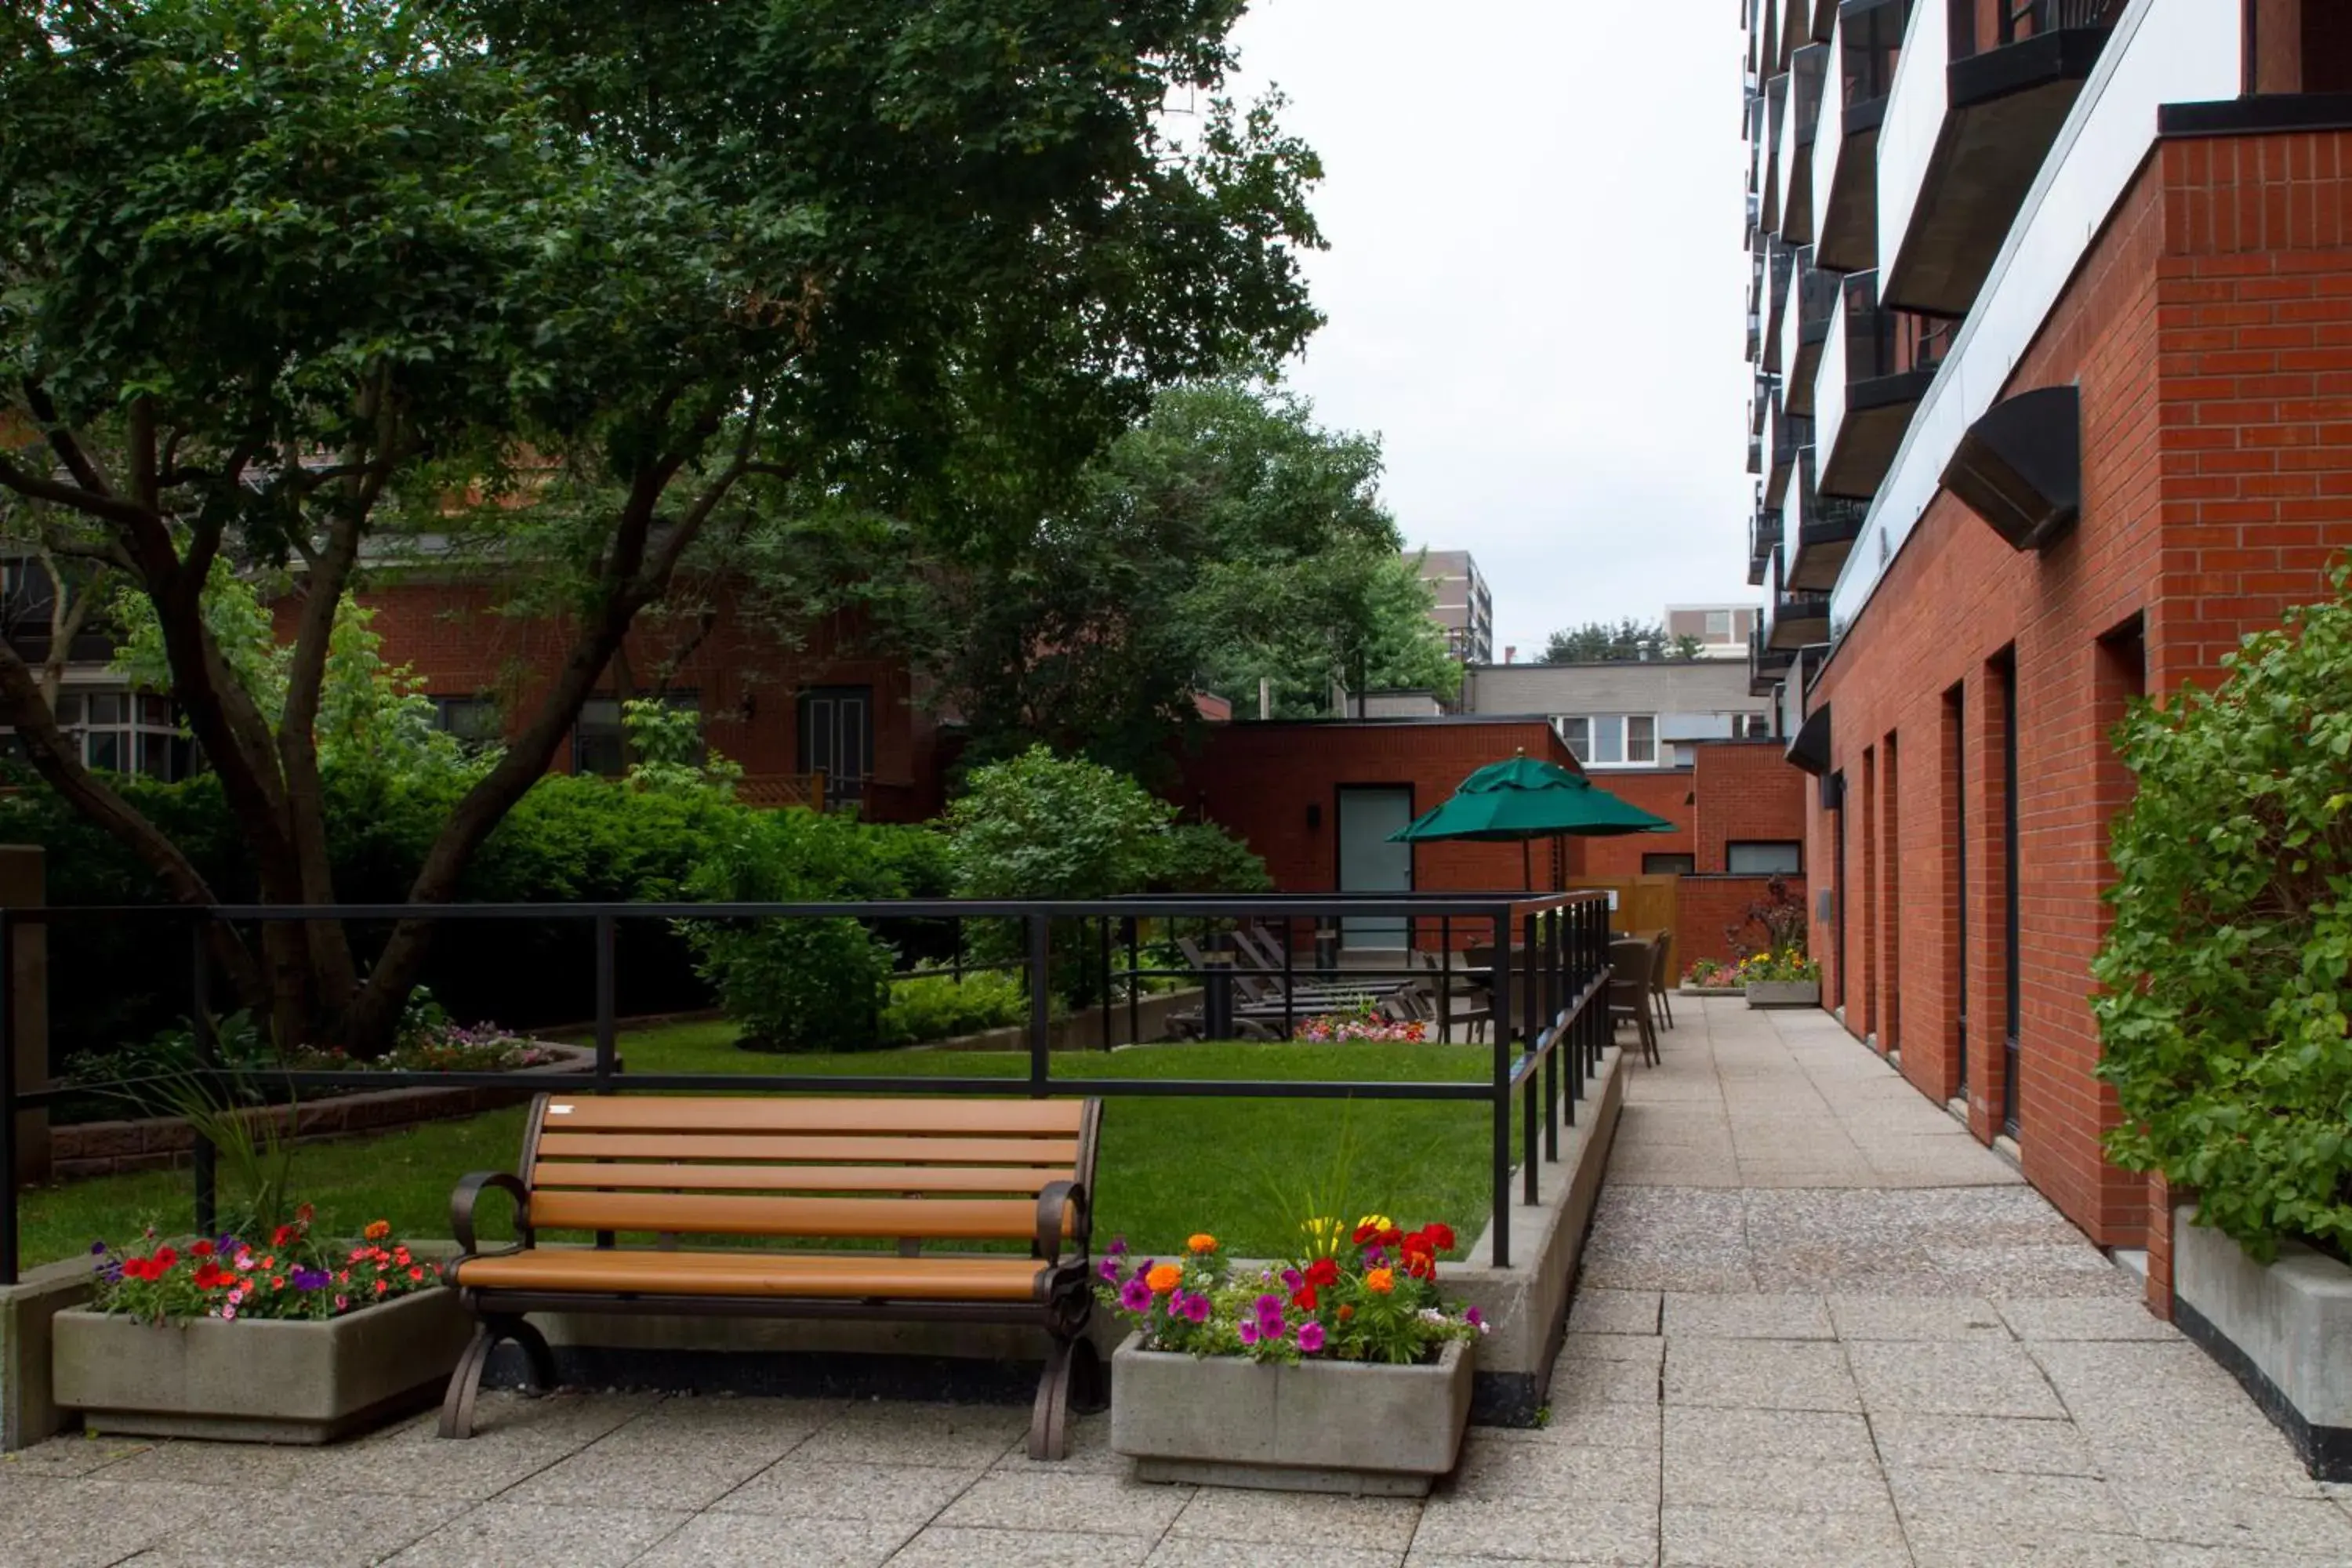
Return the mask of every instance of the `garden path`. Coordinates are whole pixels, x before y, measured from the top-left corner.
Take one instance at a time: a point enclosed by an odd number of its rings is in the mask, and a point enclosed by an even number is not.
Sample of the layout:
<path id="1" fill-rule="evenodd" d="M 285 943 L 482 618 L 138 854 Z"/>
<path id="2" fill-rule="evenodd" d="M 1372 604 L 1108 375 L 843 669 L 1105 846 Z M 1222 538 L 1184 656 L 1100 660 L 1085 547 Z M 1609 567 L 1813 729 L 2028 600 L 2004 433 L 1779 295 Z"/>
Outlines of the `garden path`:
<path id="1" fill-rule="evenodd" d="M 1129 1480 L 1099 1419 L 1082 1421 L 1070 1461 L 1037 1467 L 1022 1456 L 1025 1410 L 572 1393 L 538 1402 L 491 1394 L 478 1438 L 445 1445 L 425 1418 L 332 1451 L 59 1439 L 0 1466 L 0 1561 L 14 1565 L 207 1563 L 679 1568 L 806 1564 L 1492 1568 L 1533 1563 L 1903 1565 L 2062 1563 L 2251 1568 L 2352 1563 L 2352 1493 L 2315 1486 L 2232 1380 L 2137 1303 L 2137 1288 L 1999 1160 L 1820 1013 L 1752 1014 L 1734 1001 L 1682 1002 L 1659 1068 L 1633 1067 L 1621 1135 L 1543 1430 L 1474 1430 L 1459 1473 L 1427 1503 L 1144 1487 Z"/>

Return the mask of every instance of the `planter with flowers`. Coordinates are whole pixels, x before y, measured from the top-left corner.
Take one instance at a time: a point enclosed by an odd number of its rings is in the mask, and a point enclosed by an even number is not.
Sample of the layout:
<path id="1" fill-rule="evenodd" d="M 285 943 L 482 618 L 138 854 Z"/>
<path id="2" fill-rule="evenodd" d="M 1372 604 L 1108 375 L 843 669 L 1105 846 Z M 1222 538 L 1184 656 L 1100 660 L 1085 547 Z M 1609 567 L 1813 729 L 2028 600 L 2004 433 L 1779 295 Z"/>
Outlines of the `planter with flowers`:
<path id="1" fill-rule="evenodd" d="M 1743 958 L 1735 972 L 1744 987 L 1747 1003 L 1751 1007 L 1819 1006 L 1822 967 L 1798 949 L 1781 948 Z"/>
<path id="2" fill-rule="evenodd" d="M 298 1444 L 326 1443 L 437 1398 L 471 1332 L 471 1321 L 430 1261 L 417 1258 L 378 1220 L 357 1244 L 329 1243 L 312 1236 L 306 1205 L 289 1221 L 255 1233 L 160 1243 L 151 1229 L 137 1250 L 93 1243 L 99 1281 L 92 1308 L 59 1313 L 54 1321 L 52 1373 L 57 1404 L 83 1413 L 87 1427 L 104 1432 Z"/>
<path id="3" fill-rule="evenodd" d="M 1475 1347 L 1486 1328 L 1476 1309 L 1456 1310 L 1440 1298 L 1436 1258 L 1455 1242 L 1450 1228 L 1435 1224 L 1409 1234 L 1374 1215 L 1349 1231 L 1323 1223 L 1306 1259 L 1270 1265 L 1232 1263 L 1209 1235 L 1193 1236 L 1181 1259 L 1127 1261 L 1118 1244 L 1102 1266 L 1101 1298 L 1134 1331 L 1112 1359 L 1112 1448 L 1135 1459 L 1140 1479 L 1360 1494 L 1419 1495 L 1454 1467 L 1469 1414 Z"/>

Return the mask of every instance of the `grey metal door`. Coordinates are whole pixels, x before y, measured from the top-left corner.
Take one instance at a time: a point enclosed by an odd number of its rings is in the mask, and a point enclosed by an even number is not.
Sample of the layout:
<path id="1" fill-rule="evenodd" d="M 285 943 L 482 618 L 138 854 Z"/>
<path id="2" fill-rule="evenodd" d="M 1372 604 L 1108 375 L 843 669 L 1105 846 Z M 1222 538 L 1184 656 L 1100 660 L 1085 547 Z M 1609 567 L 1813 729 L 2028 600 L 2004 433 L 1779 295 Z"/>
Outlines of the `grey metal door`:
<path id="1" fill-rule="evenodd" d="M 1409 892 L 1413 886 L 1412 845 L 1388 842 L 1390 837 L 1412 820 L 1412 793 L 1409 785 L 1353 785 L 1340 787 L 1338 795 L 1338 890 L 1349 893 Z M 1402 948 L 1407 943 L 1405 916 L 1349 916 L 1342 921 L 1342 944 L 1357 948 Z"/>

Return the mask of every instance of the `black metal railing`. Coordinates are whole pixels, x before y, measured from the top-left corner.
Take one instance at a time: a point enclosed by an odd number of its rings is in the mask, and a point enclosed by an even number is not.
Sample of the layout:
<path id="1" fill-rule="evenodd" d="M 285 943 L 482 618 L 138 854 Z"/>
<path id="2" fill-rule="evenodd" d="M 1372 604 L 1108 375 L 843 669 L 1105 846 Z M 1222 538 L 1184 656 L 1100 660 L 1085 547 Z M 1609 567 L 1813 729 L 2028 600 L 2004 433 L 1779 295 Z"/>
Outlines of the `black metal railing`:
<path id="1" fill-rule="evenodd" d="M 1847 381 L 1853 383 L 1937 367 L 1948 353 L 1960 322 L 1884 308 L 1878 303 L 1875 271 L 1848 274 L 1843 281 Z"/>
<path id="2" fill-rule="evenodd" d="M 816 1093 L 1412 1100 L 1487 1104 L 1492 1109 L 1492 1262 L 1509 1266 L 1513 1108 L 1517 1103 L 1522 1201 L 1540 1202 L 1539 1166 L 1559 1162 L 1560 1125 L 1570 1125 L 1608 1046 L 1609 907 L 1603 892 L 1448 894 L 1181 896 L 1072 901 L 939 900 L 789 904 L 361 905 L 0 909 L 0 1286 L 19 1279 L 17 1112 L 96 1091 L 118 1093 L 159 1080 L 127 1078 L 22 1089 L 16 1079 L 19 931 L 77 921 L 138 921 L 184 938 L 196 1060 L 194 1082 L 234 1092 L 460 1088 L 539 1093 L 550 1086 L 544 1073 L 525 1071 L 316 1070 L 224 1065 L 208 1005 L 215 989 L 214 928 L 330 921 L 373 926 L 416 919 L 459 926 L 501 921 L 545 922 L 583 930 L 593 945 L 593 1069 L 582 1079 L 592 1091 Z M 839 920 L 1016 922 L 1022 929 L 1029 1005 L 1026 1078 L 625 1072 L 618 1047 L 616 937 L 625 922 Z M 1204 1035 L 1250 1012 L 1290 1035 L 1296 1023 L 1325 1008 L 1310 984 L 1435 982 L 1440 1039 L 1450 1035 L 1459 982 L 1484 993 L 1492 1070 L 1484 1079 L 1426 1081 L 1149 1079 L 1054 1075 L 1054 978 L 1076 952 L 1093 959 L 1103 1047 L 1111 1046 L 1113 1009 L 1125 1005 L 1132 1040 L 1146 978 L 1188 977 L 1202 985 Z M 1371 921 L 1397 938 L 1403 963 L 1392 967 L 1339 966 L 1336 948 L 1344 922 Z M 213 1150 L 198 1138 L 190 1167 L 197 1231 L 216 1223 Z M 1201 933 L 1202 963 L 1145 963 L 1147 946 L 1169 942 L 1189 925 Z M 1279 932 L 1279 963 L 1237 961 L 1232 939 L 1244 926 Z M 1236 989 L 1254 981 L 1279 987 L 1279 1008 L 1237 1003 Z"/>
<path id="3" fill-rule="evenodd" d="M 2002 45 L 2057 30 L 2112 26 L 2119 18 L 2128 0 L 2007 0 L 1999 16 L 1998 40 Z"/>
<path id="4" fill-rule="evenodd" d="M 1844 0 L 1839 16 L 1839 68 L 1842 79 L 1843 103 L 1849 115 L 1856 106 L 1884 100 L 1891 92 L 1913 0 Z"/>

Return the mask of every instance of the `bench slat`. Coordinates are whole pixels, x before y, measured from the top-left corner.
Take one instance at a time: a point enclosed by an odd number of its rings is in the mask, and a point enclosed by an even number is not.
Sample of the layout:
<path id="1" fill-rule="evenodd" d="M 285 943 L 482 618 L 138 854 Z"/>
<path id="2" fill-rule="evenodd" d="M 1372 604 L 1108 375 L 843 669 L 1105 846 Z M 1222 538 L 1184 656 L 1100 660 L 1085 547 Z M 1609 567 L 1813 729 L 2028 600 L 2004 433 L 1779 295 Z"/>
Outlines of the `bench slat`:
<path id="1" fill-rule="evenodd" d="M 839 1166 L 798 1165 L 727 1166 L 677 1163 L 595 1163 L 542 1161 L 529 1176 L 533 1188 L 657 1192 L 718 1190 L 793 1193 L 872 1192 L 900 1194 L 1036 1194 L 1052 1181 L 1071 1179 L 1071 1165 L 1039 1167 L 959 1167 L 894 1164 Z"/>
<path id="2" fill-rule="evenodd" d="M 1081 1127 L 1087 1101 L 1073 1100 L 810 1098 L 676 1098 L 649 1095 L 637 1097 L 551 1098 L 547 1107 L 545 1130 L 711 1132 L 716 1131 L 940 1133 L 1076 1136 Z"/>
<path id="3" fill-rule="evenodd" d="M 977 1138 L 881 1136 L 777 1137 L 735 1134 L 583 1132 L 559 1131 L 551 1123 L 538 1141 L 539 1154 L 575 1159 L 709 1160 L 725 1162 L 793 1161 L 824 1163 L 883 1163 L 911 1165 L 1058 1164 L 1069 1174 L 1078 1157 L 1077 1142 L 1067 1135 L 982 1139 Z"/>
<path id="4" fill-rule="evenodd" d="M 1022 1301 L 1033 1300 L 1043 1265 L 1032 1258 L 902 1258 L 882 1253 L 851 1257 L 823 1254 L 659 1252 L 543 1247 L 515 1255 L 469 1258 L 458 1265 L 457 1284 L 472 1289 L 687 1295 Z"/>
<path id="5" fill-rule="evenodd" d="M 835 1237 L 951 1239 L 1024 1239 L 1034 1236 L 1036 1204 L 1026 1200 L 784 1197 L 554 1191 L 533 1194 L 530 1214 L 534 1229 L 734 1234 Z"/>

